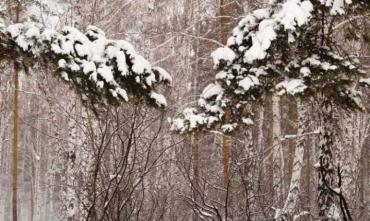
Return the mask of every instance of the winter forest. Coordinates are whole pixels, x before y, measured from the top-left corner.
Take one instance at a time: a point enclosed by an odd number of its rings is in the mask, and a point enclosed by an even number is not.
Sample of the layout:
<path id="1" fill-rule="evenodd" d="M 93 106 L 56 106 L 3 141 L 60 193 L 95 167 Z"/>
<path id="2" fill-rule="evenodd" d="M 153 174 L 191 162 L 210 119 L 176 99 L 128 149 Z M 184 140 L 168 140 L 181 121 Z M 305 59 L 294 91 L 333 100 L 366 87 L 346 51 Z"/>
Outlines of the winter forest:
<path id="1" fill-rule="evenodd" d="M 370 218 L 370 0 L 0 0 L 0 221 L 181 221 L 366 221 Z"/>

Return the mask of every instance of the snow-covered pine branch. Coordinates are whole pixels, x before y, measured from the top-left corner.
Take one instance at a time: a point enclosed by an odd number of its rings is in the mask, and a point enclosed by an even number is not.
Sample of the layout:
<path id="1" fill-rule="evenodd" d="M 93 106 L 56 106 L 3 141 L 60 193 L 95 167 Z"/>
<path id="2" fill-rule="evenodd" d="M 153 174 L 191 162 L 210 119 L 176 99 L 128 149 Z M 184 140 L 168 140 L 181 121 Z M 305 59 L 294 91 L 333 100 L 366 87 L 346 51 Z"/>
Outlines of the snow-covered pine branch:
<path id="1" fill-rule="evenodd" d="M 287 0 L 285 1 L 277 1 L 267 8 L 256 10 L 245 16 L 234 30 L 225 47 L 216 49 L 212 55 L 215 68 L 218 72 L 214 83 L 209 84 L 202 92 L 197 106 L 185 109 L 182 116 L 172 120 L 172 129 L 181 133 L 190 132 L 207 128 L 216 128 L 225 133 L 229 133 L 243 126 L 253 125 L 253 114 L 249 111 L 251 106 L 262 102 L 264 96 L 269 94 L 294 96 L 303 99 L 321 95 L 336 104 L 346 109 L 362 109 L 361 93 L 358 89 L 359 79 L 365 74 L 360 69 L 360 63 L 337 50 L 337 45 L 333 38 L 326 32 L 322 33 L 321 18 L 323 12 L 327 18 L 340 21 L 347 9 L 352 13 L 362 13 L 363 7 L 368 7 L 368 1 L 330 0 L 313 1 Z M 227 115 L 227 121 L 223 120 Z"/>
<path id="2" fill-rule="evenodd" d="M 89 26 L 85 34 L 72 27 L 66 27 L 59 31 L 46 28 L 38 23 L 24 23 L 14 24 L 2 29 L 0 33 L 0 41 L 1 59 L 17 59 L 26 64 L 32 64 L 38 62 L 44 63 L 55 66 L 63 79 L 76 89 L 81 96 L 83 101 L 89 106 L 95 109 L 100 105 L 106 105 L 108 104 L 117 105 L 122 102 L 126 102 L 133 98 L 146 101 L 150 105 L 155 107 L 164 108 L 167 106 L 166 99 L 156 88 L 162 84 L 170 84 L 172 80 L 170 76 L 166 71 L 159 67 L 154 67 L 144 58 L 136 52 L 131 44 L 123 40 L 111 40 L 106 38 L 104 32 L 100 29 L 93 26 Z"/>

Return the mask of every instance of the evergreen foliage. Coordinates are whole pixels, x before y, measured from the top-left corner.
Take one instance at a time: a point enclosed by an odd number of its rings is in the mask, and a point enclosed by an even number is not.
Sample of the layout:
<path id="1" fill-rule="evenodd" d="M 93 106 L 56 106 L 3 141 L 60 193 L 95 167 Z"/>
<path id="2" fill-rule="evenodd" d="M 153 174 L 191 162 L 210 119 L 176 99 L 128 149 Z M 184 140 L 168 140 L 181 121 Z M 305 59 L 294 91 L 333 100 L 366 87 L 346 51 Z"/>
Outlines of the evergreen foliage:
<path id="1" fill-rule="evenodd" d="M 368 1 L 355 1 L 351 4 L 347 1 L 338 0 L 332 1 L 307 1 L 289 0 L 282 3 L 276 2 L 267 8 L 256 10 L 245 17 L 234 30 L 225 47 L 217 49 L 212 55 L 217 73 L 215 82 L 206 87 L 203 92 L 197 106 L 185 110 L 182 118 L 174 119 L 172 129 L 183 133 L 206 128 L 218 128 L 227 133 L 241 126 L 251 125 L 253 116 L 248 106 L 263 102 L 264 97 L 271 94 L 286 95 L 307 99 L 314 97 L 322 97 L 326 100 L 345 109 L 357 110 L 362 109 L 361 98 L 361 93 L 358 87 L 360 79 L 366 74 L 361 70 L 359 62 L 347 55 L 337 42 L 332 34 L 334 24 L 345 19 L 345 10 L 358 14 L 362 14 L 368 5 Z M 228 120 L 224 121 L 225 116 L 228 116 Z"/>
<path id="2" fill-rule="evenodd" d="M 163 95 L 156 91 L 156 87 L 161 84 L 171 84 L 171 78 L 167 72 L 161 68 L 157 67 L 152 67 L 150 63 L 136 52 L 131 44 L 123 40 L 110 40 L 105 37 L 105 33 L 101 30 L 93 26 L 89 26 L 85 35 L 76 29 L 71 27 L 66 27 L 59 32 L 45 27 L 38 23 L 27 22 L 11 25 L 1 32 L 1 47 L 2 51 L 9 52 L 8 55 L 19 60 L 23 60 L 23 63 L 28 65 L 40 61 L 45 64 L 56 67 L 61 77 L 73 87 L 81 96 L 85 104 L 95 110 L 102 106 L 111 105 L 119 105 L 122 101 L 127 102 L 131 97 L 135 97 L 140 101 L 144 101 L 151 106 L 162 108 L 167 107 L 166 100 Z M 6 53 L 4 53 L 2 58 L 5 59 Z"/>

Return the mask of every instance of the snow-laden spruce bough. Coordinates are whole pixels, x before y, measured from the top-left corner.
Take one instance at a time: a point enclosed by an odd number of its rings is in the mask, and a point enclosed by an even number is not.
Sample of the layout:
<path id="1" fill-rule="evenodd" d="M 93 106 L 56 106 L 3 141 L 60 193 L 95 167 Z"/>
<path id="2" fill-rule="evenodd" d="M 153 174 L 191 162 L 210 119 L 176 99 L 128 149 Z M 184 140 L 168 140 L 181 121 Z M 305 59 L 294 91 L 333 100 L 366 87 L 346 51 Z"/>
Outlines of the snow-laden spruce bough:
<path id="1" fill-rule="evenodd" d="M 0 49 L 3 51 L 10 51 L 16 46 L 18 54 L 11 52 L 12 56 L 18 56 L 22 55 L 23 58 L 45 62 L 56 66 L 61 77 L 71 84 L 81 96 L 83 101 L 89 106 L 95 109 L 100 105 L 114 104 L 118 104 L 122 101 L 127 102 L 133 97 L 145 100 L 148 104 L 155 107 L 164 108 L 167 106 L 165 97 L 156 90 L 156 86 L 160 84 L 170 84 L 172 80 L 170 76 L 166 71 L 159 67 L 152 67 L 150 63 L 135 51 L 131 44 L 123 40 L 111 40 L 106 38 L 104 32 L 98 28 L 93 26 L 89 26 L 85 34 L 72 27 L 65 27 L 60 31 L 44 28 L 41 24 L 33 23 L 21 23 L 12 25 L 1 31 L 2 35 Z"/>
<path id="2" fill-rule="evenodd" d="M 268 93 L 280 95 L 286 94 L 303 98 L 311 96 L 323 95 L 330 100 L 347 108 L 361 109 L 361 93 L 357 88 L 359 81 L 359 77 L 364 75 L 357 61 L 336 52 L 336 45 L 330 33 L 326 33 L 325 39 L 321 39 L 321 10 L 325 13 L 326 19 L 331 18 L 340 20 L 345 8 L 352 1 L 346 0 L 308 1 L 288 0 L 283 3 L 276 3 L 268 8 L 255 10 L 244 18 L 233 31 L 224 48 L 217 49 L 212 55 L 215 67 L 218 71 L 215 82 L 210 84 L 203 90 L 198 103 L 198 108 L 190 108 L 185 110 L 182 118 L 173 120 L 173 129 L 180 132 L 187 132 L 204 128 L 210 128 L 218 123 L 223 132 L 231 132 L 238 127 L 252 124 L 250 112 L 245 107 L 261 99 Z M 222 118 L 226 113 L 231 119 L 227 122 L 222 122 Z M 360 2 L 352 7 L 359 7 L 367 1 Z"/>
<path id="3" fill-rule="evenodd" d="M 233 31 L 225 46 L 214 51 L 212 55 L 217 72 L 215 81 L 207 86 L 201 94 L 197 106 L 188 108 L 184 110 L 181 117 L 172 120 L 172 130 L 182 133 L 189 133 L 207 129 L 217 129 L 224 133 L 231 133 L 253 124 L 252 106 L 261 103 L 267 96 L 280 96 L 287 95 L 297 98 L 301 104 L 314 98 L 320 102 L 320 115 L 322 120 L 319 135 L 320 142 L 319 146 L 320 154 L 317 166 L 319 177 L 319 193 L 318 200 L 320 215 L 323 220 L 337 219 L 341 210 L 343 220 L 352 220 L 349 210 L 340 188 L 340 184 L 336 184 L 334 178 L 336 173 L 332 157 L 332 150 L 335 144 L 335 135 L 333 111 L 338 108 L 354 111 L 363 109 L 362 104 L 360 86 L 370 84 L 358 61 L 347 55 L 337 42 L 334 34 L 335 24 L 345 21 L 347 15 L 363 15 L 366 11 L 370 11 L 370 1 L 366 0 L 290 0 L 280 1 L 272 1 L 270 7 L 256 10 L 244 17 Z M 292 217 L 297 199 L 297 179 L 293 177 L 291 183 L 290 190 L 283 209 L 276 209 L 276 220 L 286 220 Z"/>
<path id="4" fill-rule="evenodd" d="M 370 84 L 370 79 L 365 79 L 359 63 L 338 50 L 338 46 L 332 33 L 333 25 L 337 21 L 343 21 L 343 13 L 359 15 L 370 8 L 370 2 L 366 0 L 280 0 L 272 1 L 271 7 L 254 11 L 246 16 L 233 31 L 225 47 L 217 49 L 212 55 L 217 72 L 215 82 L 210 84 L 203 90 L 197 106 L 185 109 L 181 118 L 172 120 L 172 129 L 181 133 L 193 132 L 209 128 L 216 128 L 225 133 L 230 133 L 245 126 L 253 125 L 251 106 L 261 101 L 269 95 L 291 95 L 302 101 L 315 97 L 322 101 L 321 114 L 325 120 L 320 131 L 320 155 L 318 167 L 319 175 L 319 199 L 320 215 L 328 219 L 334 217 L 336 212 L 336 201 L 338 201 L 345 220 L 351 220 L 348 209 L 340 189 L 336 188 L 333 179 L 334 172 L 331 149 L 334 143 L 332 110 L 336 107 L 352 110 L 362 110 L 360 84 Z M 0 58 L 10 58 L 26 63 L 28 59 L 55 65 L 61 77 L 72 85 L 81 96 L 85 103 L 94 108 L 100 105 L 117 104 L 128 101 L 133 97 L 145 100 L 149 105 L 162 108 L 166 106 L 166 98 L 156 90 L 156 85 L 171 83 L 171 78 L 167 72 L 160 68 L 151 66 L 142 56 L 138 55 L 130 44 L 121 40 L 108 40 L 100 29 L 90 26 L 85 35 L 75 28 L 67 27 L 60 32 L 45 28 L 35 23 L 22 23 L 12 25 L 0 31 L 0 49 L 3 53 Z M 285 220 L 291 204 L 278 211 L 276 219 Z"/>

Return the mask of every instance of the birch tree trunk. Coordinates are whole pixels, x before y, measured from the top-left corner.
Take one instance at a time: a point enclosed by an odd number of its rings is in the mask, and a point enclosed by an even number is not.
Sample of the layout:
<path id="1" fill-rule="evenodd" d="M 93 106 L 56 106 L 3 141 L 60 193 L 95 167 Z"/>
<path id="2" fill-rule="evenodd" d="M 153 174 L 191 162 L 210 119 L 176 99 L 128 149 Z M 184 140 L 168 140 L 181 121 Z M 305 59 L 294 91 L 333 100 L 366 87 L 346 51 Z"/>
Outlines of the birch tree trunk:
<path id="1" fill-rule="evenodd" d="M 13 221 L 17 221 L 17 209 L 18 187 L 18 150 L 18 140 L 19 136 L 18 134 L 19 130 L 18 125 L 19 118 L 18 113 L 19 115 L 18 104 L 19 80 L 18 81 L 19 70 L 20 69 L 19 65 L 16 60 L 14 63 L 14 73 L 13 77 L 14 81 L 13 107 L 13 142 L 12 175 L 12 215 Z"/>
<path id="2" fill-rule="evenodd" d="M 291 220 L 297 207 L 300 190 L 300 184 L 302 177 L 302 173 L 304 161 L 304 155 L 306 144 L 306 135 L 305 135 L 308 131 L 309 126 L 308 123 L 308 111 L 307 106 L 303 105 L 301 101 L 298 101 L 298 130 L 297 139 L 294 156 L 292 173 L 288 195 L 285 201 L 284 206 L 277 218 L 282 221 L 285 220 Z"/>
<path id="3" fill-rule="evenodd" d="M 18 178 L 17 180 L 18 172 L 18 134 L 19 130 L 18 125 L 19 118 L 18 113 L 18 102 L 19 84 L 19 80 L 18 78 L 20 70 L 20 64 L 15 59 L 14 64 L 14 73 L 13 77 L 14 83 L 13 108 L 13 150 L 12 177 L 12 215 L 13 221 L 17 221 L 17 208 L 18 186 Z M 20 20 L 21 5 L 20 1 L 17 2 L 16 11 L 16 17 L 15 21 L 17 24 Z"/>
<path id="4" fill-rule="evenodd" d="M 273 129 L 272 128 L 273 136 L 272 152 L 273 162 L 273 182 L 274 198 L 274 202 L 278 204 L 281 200 L 283 195 L 284 179 L 284 159 L 282 146 L 281 139 L 281 122 L 280 101 L 280 97 L 274 95 L 272 98 Z"/>
<path id="5" fill-rule="evenodd" d="M 11 126 L 11 115 L 2 116 L 2 126 L 0 132 L 0 139 L 1 137 L 0 144 L 1 151 L 0 160 L 0 192 L 4 194 L 0 198 L 0 219 L 9 220 L 8 216 L 10 208 L 10 196 L 11 192 L 6 189 L 11 186 L 9 184 L 10 179 L 7 179 L 9 170 L 9 166 L 10 162 L 9 158 L 10 152 L 9 142 L 7 142 L 8 131 Z M 11 102 L 2 95 L 0 102 L 1 102 L 0 110 L 3 114 L 8 109 L 6 104 Z M 1 89 L 4 89 L 4 93 L 9 93 L 12 89 L 10 86 L 9 82 L 3 81 L 0 83 L 6 83 L 6 86 Z M 2 77 L 0 80 L 3 80 Z"/>
<path id="6" fill-rule="evenodd" d="M 199 195 L 200 193 L 200 181 L 199 162 L 199 147 L 197 141 L 197 139 L 195 135 L 191 135 L 191 139 L 192 157 L 193 180 L 192 183 L 193 199 L 197 204 L 200 199 Z M 197 215 L 194 212 L 192 220 L 195 221 L 199 220 Z"/>
<path id="7" fill-rule="evenodd" d="M 76 155 L 77 131 L 76 124 L 71 116 L 68 120 L 68 132 L 69 130 L 67 141 L 68 141 L 66 150 L 65 154 L 66 170 L 64 177 L 66 186 L 63 191 L 63 197 L 64 211 L 67 221 L 75 221 L 77 217 L 76 216 L 78 207 L 77 202 L 75 189 L 77 180 L 76 179 L 76 160 L 77 162 Z M 68 110 L 71 110 L 70 114 L 75 117 L 76 111 L 76 107 L 73 107 Z"/>
<path id="8" fill-rule="evenodd" d="M 257 178 L 256 177 L 253 170 L 257 165 L 260 161 L 259 156 L 256 160 L 256 157 L 260 155 L 255 151 L 254 146 L 253 132 L 252 128 L 248 128 L 245 130 L 244 149 L 244 157 L 247 162 L 245 163 L 244 167 L 245 167 L 243 176 L 241 177 L 244 187 L 246 202 L 245 220 L 252 221 L 254 217 L 258 217 L 252 212 L 258 210 L 258 207 L 255 196 L 258 186 L 255 186 L 253 181 Z M 238 202 L 238 198 L 236 198 L 235 201 Z M 238 217 L 233 217 L 232 221 L 233 220 Z"/>

